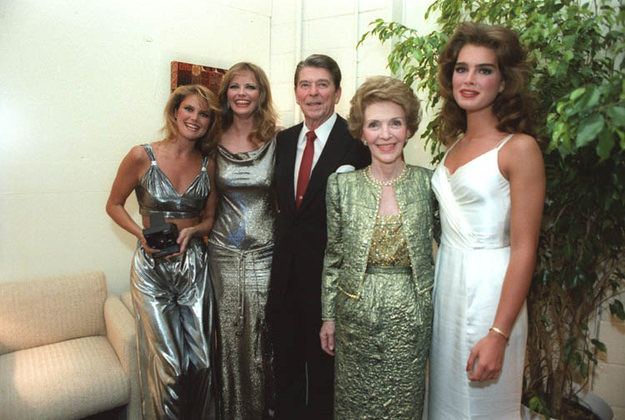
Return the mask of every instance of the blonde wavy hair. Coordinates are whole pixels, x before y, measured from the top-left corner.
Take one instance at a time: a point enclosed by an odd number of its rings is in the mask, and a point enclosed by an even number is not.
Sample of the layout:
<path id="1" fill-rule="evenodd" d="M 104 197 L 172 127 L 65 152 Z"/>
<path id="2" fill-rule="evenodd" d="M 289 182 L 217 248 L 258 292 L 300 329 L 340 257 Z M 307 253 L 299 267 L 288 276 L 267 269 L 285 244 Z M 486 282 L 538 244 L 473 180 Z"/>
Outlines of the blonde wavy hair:
<path id="1" fill-rule="evenodd" d="M 196 142 L 196 148 L 200 149 L 203 144 L 208 140 L 212 128 L 215 124 L 216 117 L 219 109 L 216 95 L 206 87 L 198 84 L 180 86 L 173 91 L 170 96 L 164 110 L 165 125 L 161 130 L 166 140 L 173 140 L 179 135 L 175 115 L 181 104 L 188 96 L 196 95 L 202 107 L 208 111 L 210 120 L 209 127 L 206 134 Z"/>
<path id="2" fill-rule="evenodd" d="M 269 81 L 264 71 L 257 65 L 247 62 L 241 62 L 232 66 L 226 73 L 221 83 L 219 91 L 217 95 L 220 111 L 217 117 L 217 122 L 211 131 L 207 144 L 203 147 L 206 149 L 213 149 L 218 142 L 222 135 L 233 123 L 233 113 L 228 103 L 227 93 L 230 85 L 235 76 L 248 71 L 252 73 L 257 81 L 259 92 L 258 106 L 254 113 L 254 127 L 249 135 L 249 140 L 255 143 L 259 141 L 263 143 L 268 141 L 274 136 L 276 131 L 277 115 L 273 105 L 271 91 Z"/>

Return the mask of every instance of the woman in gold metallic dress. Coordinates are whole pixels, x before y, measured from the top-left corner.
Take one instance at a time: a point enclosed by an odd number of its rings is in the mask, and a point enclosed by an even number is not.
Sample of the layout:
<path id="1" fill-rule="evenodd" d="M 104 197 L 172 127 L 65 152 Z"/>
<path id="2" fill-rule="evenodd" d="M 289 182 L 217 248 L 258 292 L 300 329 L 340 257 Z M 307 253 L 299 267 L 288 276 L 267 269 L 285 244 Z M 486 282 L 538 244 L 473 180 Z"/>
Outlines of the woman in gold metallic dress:
<path id="1" fill-rule="evenodd" d="M 258 420 L 272 417 L 271 402 L 273 395 L 272 353 L 269 344 L 265 311 L 274 245 L 274 229 L 276 210 L 272 187 L 275 151 L 276 114 L 273 108 L 269 82 L 263 70 L 254 64 L 242 62 L 232 66 L 225 75 L 218 95 L 221 112 L 212 135 L 213 141 L 217 142 L 215 156 L 216 167 L 215 179 L 218 195 L 216 219 L 209 238 L 208 254 L 211 277 L 214 283 L 218 322 L 217 326 L 220 345 L 218 363 L 221 380 L 221 404 L 222 420 Z"/>
<path id="2" fill-rule="evenodd" d="M 335 419 L 422 419 L 425 385 L 425 372 L 431 333 L 433 269 L 433 217 L 434 201 L 430 186 L 431 171 L 424 168 L 406 165 L 403 159 L 403 149 L 407 141 L 417 130 L 420 118 L 419 102 L 409 86 L 393 78 L 380 76 L 368 79 L 357 91 L 351 102 L 349 128 L 353 137 L 360 138 L 369 148 L 373 162 L 366 169 L 330 175 L 327 189 L 328 235 L 322 283 L 322 325 L 320 336 L 323 350 L 335 357 Z"/>

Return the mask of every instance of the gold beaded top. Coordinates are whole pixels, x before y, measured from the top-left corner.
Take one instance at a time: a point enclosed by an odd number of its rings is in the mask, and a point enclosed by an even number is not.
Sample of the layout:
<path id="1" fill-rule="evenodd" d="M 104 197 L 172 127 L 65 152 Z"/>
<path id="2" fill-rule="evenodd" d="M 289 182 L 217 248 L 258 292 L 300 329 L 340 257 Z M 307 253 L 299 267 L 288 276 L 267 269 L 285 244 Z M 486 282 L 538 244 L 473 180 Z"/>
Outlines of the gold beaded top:
<path id="1" fill-rule="evenodd" d="M 401 228 L 402 224 L 401 215 L 392 215 L 388 216 L 378 215 L 374 227 L 371 245 L 368 258 L 368 264 L 378 266 L 410 266 L 410 259 L 405 236 Z"/>

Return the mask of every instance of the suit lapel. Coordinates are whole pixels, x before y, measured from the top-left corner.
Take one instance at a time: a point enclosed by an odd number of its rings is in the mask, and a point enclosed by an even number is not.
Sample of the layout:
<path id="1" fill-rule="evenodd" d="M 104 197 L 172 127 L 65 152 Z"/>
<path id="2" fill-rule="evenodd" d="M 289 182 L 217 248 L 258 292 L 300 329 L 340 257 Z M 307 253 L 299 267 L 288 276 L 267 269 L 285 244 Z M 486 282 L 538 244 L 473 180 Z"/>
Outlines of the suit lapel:
<path id="1" fill-rule="evenodd" d="M 285 188 L 282 190 L 285 195 L 283 202 L 287 205 L 290 212 L 295 212 L 294 172 L 297 148 L 297 142 L 303 123 L 301 123 L 288 130 L 289 132 L 285 133 L 283 150 L 282 163 L 282 170 L 279 176 L 283 177 Z"/>

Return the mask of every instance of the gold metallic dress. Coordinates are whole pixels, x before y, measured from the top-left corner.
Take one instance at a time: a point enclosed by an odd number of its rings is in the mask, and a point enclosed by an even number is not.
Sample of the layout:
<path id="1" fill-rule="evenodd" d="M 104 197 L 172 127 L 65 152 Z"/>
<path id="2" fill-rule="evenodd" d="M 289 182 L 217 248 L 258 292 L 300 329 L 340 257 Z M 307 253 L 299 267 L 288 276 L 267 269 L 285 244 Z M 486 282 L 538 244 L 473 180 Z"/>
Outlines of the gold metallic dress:
<path id="1" fill-rule="evenodd" d="M 208 252 L 211 277 L 214 284 L 217 313 L 217 325 L 220 347 L 218 360 L 221 382 L 221 420 L 259 420 L 272 417 L 273 381 L 272 357 L 265 314 L 274 243 L 276 209 L 274 196 L 271 188 L 275 153 L 275 139 L 271 139 L 257 150 L 241 153 L 232 153 L 222 146 L 217 148 L 215 182 L 219 194 L 216 220 L 209 238 Z"/>
<path id="2" fill-rule="evenodd" d="M 393 216 L 378 216 L 376 220 L 360 299 L 354 299 L 343 293 L 337 294 L 336 324 L 335 419 L 408 420 L 422 418 L 425 387 L 425 371 L 431 332 L 429 324 L 420 321 L 429 318 L 430 305 L 418 305 L 419 297 L 415 289 L 405 235 L 402 231 L 401 215 Z"/>

